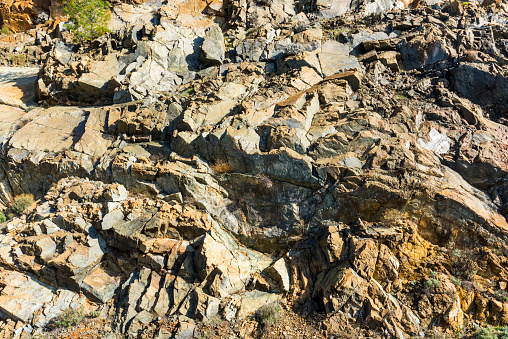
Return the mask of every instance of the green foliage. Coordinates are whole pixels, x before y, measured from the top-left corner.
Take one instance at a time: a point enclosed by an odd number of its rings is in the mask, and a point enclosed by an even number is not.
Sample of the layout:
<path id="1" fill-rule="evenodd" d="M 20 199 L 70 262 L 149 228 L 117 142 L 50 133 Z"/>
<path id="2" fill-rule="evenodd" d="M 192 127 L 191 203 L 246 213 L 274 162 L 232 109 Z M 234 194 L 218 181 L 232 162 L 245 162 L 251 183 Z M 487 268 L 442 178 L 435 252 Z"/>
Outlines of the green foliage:
<path id="1" fill-rule="evenodd" d="M 83 313 L 83 308 L 79 309 L 73 309 L 69 308 L 61 313 L 55 320 L 54 322 L 54 326 L 58 328 L 67 328 L 78 325 L 78 324 L 82 322 L 85 317 Z"/>
<path id="2" fill-rule="evenodd" d="M 504 290 L 499 290 L 495 292 L 495 297 L 497 300 L 505 302 L 508 301 L 508 292 L 507 292 Z"/>
<path id="3" fill-rule="evenodd" d="M 434 288 L 440 285 L 441 283 L 438 279 L 434 278 L 430 278 L 424 282 L 424 286 L 429 289 Z"/>
<path id="4" fill-rule="evenodd" d="M 27 113 L 36 108 L 36 106 L 31 105 L 29 106 L 24 110 L 27 112 Z"/>
<path id="5" fill-rule="evenodd" d="M 89 312 L 88 317 L 92 318 L 96 318 L 99 317 L 100 313 L 100 311 L 98 310 L 94 311 Z"/>
<path id="6" fill-rule="evenodd" d="M 12 33 L 8 27 L 4 25 L 0 29 L 0 37 L 2 37 L 8 35 Z"/>
<path id="7" fill-rule="evenodd" d="M 69 18 L 70 23 L 66 26 L 74 37 L 75 42 L 87 42 L 92 40 L 109 32 L 107 25 L 111 15 L 109 10 L 110 4 L 107 0 L 64 0 L 64 9 Z"/>
<path id="8" fill-rule="evenodd" d="M 498 338 L 501 339 L 508 339 L 508 326 L 501 326 L 503 327 L 498 327 Z"/>
<path id="9" fill-rule="evenodd" d="M 482 328 L 477 327 L 476 329 L 477 331 L 474 336 L 475 339 L 497 339 L 497 336 L 493 327 L 489 326 Z"/>
<path id="10" fill-rule="evenodd" d="M 21 53 L 19 54 L 11 54 L 9 58 L 12 63 L 17 66 L 23 66 L 25 65 L 27 61 L 27 57 L 25 54 Z"/>
<path id="11" fill-rule="evenodd" d="M 283 310 L 279 303 L 277 302 L 272 302 L 274 303 L 269 303 L 264 305 L 258 309 L 257 314 L 260 319 L 265 326 L 270 326 L 274 324 L 281 318 L 283 314 Z"/>
<path id="12" fill-rule="evenodd" d="M 14 200 L 11 205 L 10 208 L 13 212 L 19 215 L 21 215 L 25 210 L 25 209 L 35 202 L 34 201 L 33 195 L 29 194 L 23 194 L 15 197 Z"/>
<path id="13" fill-rule="evenodd" d="M 450 280 L 454 285 L 458 287 L 461 286 L 462 282 L 461 280 L 453 276 L 450 276 Z"/>
<path id="14" fill-rule="evenodd" d="M 7 217 L 3 214 L 5 213 L 0 212 L 0 223 L 2 223 L 6 221 L 7 219 Z"/>

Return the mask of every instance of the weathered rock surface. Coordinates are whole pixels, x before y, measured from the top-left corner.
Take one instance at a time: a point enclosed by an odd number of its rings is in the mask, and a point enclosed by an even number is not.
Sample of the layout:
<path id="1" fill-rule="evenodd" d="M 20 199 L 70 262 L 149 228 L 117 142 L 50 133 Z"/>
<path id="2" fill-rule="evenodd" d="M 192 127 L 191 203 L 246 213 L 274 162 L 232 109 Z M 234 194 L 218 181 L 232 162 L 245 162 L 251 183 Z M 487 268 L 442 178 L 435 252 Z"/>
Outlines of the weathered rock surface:
<path id="1" fill-rule="evenodd" d="M 507 82 L 508 39 L 506 5 L 482 6 L 453 1 L 439 4 L 414 2 L 411 9 L 401 9 L 409 4 L 396 1 L 318 1 L 311 6 L 294 1 L 209 3 L 193 1 L 163 4 L 115 5 L 114 33 L 81 47 L 39 36 L 37 48 L 45 54 L 37 81 L 37 97 L 41 104 L 67 106 L 39 107 L 24 113 L 10 109 L 0 114 L 0 210 L 14 214 L 0 226 L 0 313 L 2 334 L 35 330 L 37 334 L 66 308 L 100 309 L 111 322 L 111 336 L 121 333 L 131 337 L 182 338 L 197 334 L 203 324 L 222 317 L 230 323 L 248 321 L 265 304 L 281 303 L 303 314 L 321 313 L 328 337 L 340 337 L 333 324 L 339 320 L 350 330 L 358 327 L 387 338 L 407 338 L 440 332 L 451 334 L 474 323 L 507 324 L 508 308 L 504 294 L 508 280 L 508 191 L 505 181 L 508 169 Z M 31 193 L 37 201 L 18 216 L 11 206 L 17 194 Z M 162 319 L 173 325 L 159 326 Z"/>

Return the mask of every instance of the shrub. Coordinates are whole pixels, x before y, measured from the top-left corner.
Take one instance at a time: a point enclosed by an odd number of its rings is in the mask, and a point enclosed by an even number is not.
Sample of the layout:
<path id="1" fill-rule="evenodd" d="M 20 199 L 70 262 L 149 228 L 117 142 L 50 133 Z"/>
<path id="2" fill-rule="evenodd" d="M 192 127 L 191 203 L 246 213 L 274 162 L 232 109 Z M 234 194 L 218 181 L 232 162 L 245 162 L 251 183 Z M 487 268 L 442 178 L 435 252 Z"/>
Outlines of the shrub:
<path id="1" fill-rule="evenodd" d="M 493 327 L 489 326 L 482 328 L 477 328 L 477 331 L 474 336 L 475 339 L 497 339 L 497 336 Z"/>
<path id="2" fill-rule="evenodd" d="M 452 272 L 454 276 L 464 279 L 469 280 L 477 273 L 478 267 L 474 256 L 473 251 L 465 249 L 466 250 L 454 249 L 451 256 L 452 266 Z"/>
<path id="3" fill-rule="evenodd" d="M 274 303 L 269 303 L 264 305 L 258 309 L 256 313 L 260 319 L 262 323 L 266 326 L 270 326 L 274 324 L 281 318 L 283 314 L 283 310 L 281 306 L 278 302 L 272 302 Z"/>
<path id="4" fill-rule="evenodd" d="M 233 167 L 227 162 L 222 160 L 218 160 L 218 161 L 211 165 L 211 168 L 214 172 L 219 173 L 229 173 L 233 172 Z"/>
<path id="5" fill-rule="evenodd" d="M 0 29 L 0 37 L 2 37 L 8 35 L 12 33 L 8 27 L 4 25 Z"/>
<path id="6" fill-rule="evenodd" d="M 82 322 L 85 317 L 83 312 L 83 308 L 79 309 L 74 309 L 69 308 L 69 309 L 63 311 L 54 321 L 54 326 L 58 328 L 68 328 L 74 326 L 75 326 L 81 322 Z"/>
<path id="7" fill-rule="evenodd" d="M 98 310 L 93 311 L 89 312 L 88 317 L 92 318 L 96 318 L 100 316 L 100 311 Z"/>
<path id="8" fill-rule="evenodd" d="M 3 214 L 5 213 L 0 212 L 0 223 L 2 223 L 6 221 L 7 219 L 7 217 Z"/>
<path id="9" fill-rule="evenodd" d="M 434 278 L 430 278 L 424 282 L 424 286 L 429 289 L 435 288 L 436 287 L 440 285 L 441 283 L 438 279 Z"/>
<path id="10" fill-rule="evenodd" d="M 455 286 L 460 287 L 462 283 L 463 282 L 459 279 L 453 276 L 450 276 L 450 280 Z"/>
<path id="11" fill-rule="evenodd" d="M 23 66 L 25 65 L 27 60 L 27 56 L 25 54 L 21 53 L 19 54 L 13 54 L 10 56 L 10 60 L 13 64 L 14 65 L 19 66 Z"/>
<path id="12" fill-rule="evenodd" d="M 508 339 L 508 326 L 501 326 L 503 327 L 498 327 L 499 335 L 498 333 L 498 338 L 501 339 Z"/>
<path id="13" fill-rule="evenodd" d="M 29 194 L 23 194 L 15 197 L 13 202 L 10 207 L 11 210 L 15 213 L 19 215 L 21 215 L 25 210 L 25 209 L 35 202 L 34 201 L 33 195 Z"/>
<path id="14" fill-rule="evenodd" d="M 66 26 L 72 34 L 75 42 L 85 42 L 90 41 L 109 32 L 107 25 L 111 15 L 109 9 L 110 3 L 106 0 L 64 0 L 64 8 L 65 12 L 69 17 L 69 22 Z"/>
<path id="15" fill-rule="evenodd" d="M 495 297 L 497 300 L 505 302 L 508 301 L 508 292 L 507 292 L 503 290 L 497 290 L 499 291 L 495 292 Z"/>

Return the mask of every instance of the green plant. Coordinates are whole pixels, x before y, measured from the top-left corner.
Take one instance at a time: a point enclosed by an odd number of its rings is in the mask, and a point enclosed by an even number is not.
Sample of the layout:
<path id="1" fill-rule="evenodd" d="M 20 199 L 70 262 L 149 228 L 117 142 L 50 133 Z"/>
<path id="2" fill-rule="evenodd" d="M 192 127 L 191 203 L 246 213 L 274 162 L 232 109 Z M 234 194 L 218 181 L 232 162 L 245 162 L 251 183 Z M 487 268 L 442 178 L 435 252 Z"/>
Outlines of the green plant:
<path id="1" fill-rule="evenodd" d="M 262 322 L 265 326 L 270 326 L 274 324 L 281 318 L 283 314 L 283 310 L 281 306 L 278 302 L 272 302 L 274 303 L 269 303 L 264 305 L 258 309 L 256 313 Z"/>
<path id="2" fill-rule="evenodd" d="M 218 325 L 222 324 L 223 320 L 220 315 L 217 315 L 211 318 L 206 320 L 205 322 L 207 325 L 216 326 L 220 326 Z"/>
<path id="3" fill-rule="evenodd" d="M 4 25 L 0 29 L 0 37 L 2 37 L 8 35 L 12 33 L 8 27 Z"/>
<path id="4" fill-rule="evenodd" d="M 191 96 L 195 95 L 195 91 L 194 87 L 189 87 L 184 90 L 178 93 L 177 98 L 179 101 L 183 102 Z"/>
<path id="5" fill-rule="evenodd" d="M 25 54 L 21 53 L 19 54 L 12 54 L 9 58 L 11 62 L 15 65 L 19 66 L 23 66 L 25 65 L 27 60 L 27 56 Z"/>
<path id="6" fill-rule="evenodd" d="M 68 328 L 76 325 L 83 321 L 84 317 L 85 317 L 83 313 L 83 308 L 79 309 L 72 309 L 71 308 L 64 310 L 54 321 L 54 326 L 58 328 Z"/>
<path id="7" fill-rule="evenodd" d="M 438 279 L 434 278 L 430 278 L 424 282 L 424 286 L 429 289 L 434 288 L 440 285 L 441 283 Z"/>
<path id="8" fill-rule="evenodd" d="M 455 286 L 460 287 L 462 283 L 463 282 L 459 279 L 453 276 L 450 276 L 450 280 Z"/>
<path id="9" fill-rule="evenodd" d="M 101 312 L 98 310 L 93 311 L 89 312 L 88 317 L 92 318 L 96 318 L 99 317 Z"/>
<path id="10" fill-rule="evenodd" d="M 497 339 L 497 336 L 493 327 L 489 326 L 482 328 L 476 327 L 476 333 L 474 334 L 474 338 L 477 339 Z"/>
<path id="11" fill-rule="evenodd" d="M 7 219 L 7 217 L 3 214 L 5 213 L 0 212 L 0 223 L 2 223 L 6 221 Z"/>
<path id="12" fill-rule="evenodd" d="M 14 218 L 14 214 L 12 213 L 8 213 L 7 216 L 7 220 L 10 220 Z"/>
<path id="13" fill-rule="evenodd" d="M 66 26 L 72 34 L 75 42 L 87 42 L 92 40 L 109 32 L 108 26 L 107 25 L 111 15 L 109 10 L 110 4 L 107 0 L 64 0 L 64 8 L 65 12 L 69 17 L 69 22 Z"/>
<path id="14" fill-rule="evenodd" d="M 495 292 L 495 297 L 497 300 L 505 302 L 508 301 L 508 292 L 507 292 L 504 290 L 499 290 Z"/>
<path id="15" fill-rule="evenodd" d="M 36 108 L 36 106 L 31 105 L 29 106 L 25 109 L 25 113 L 26 111 L 27 113 Z"/>
<path id="16" fill-rule="evenodd" d="M 417 280 L 413 280 L 409 283 L 413 286 L 415 286 L 417 284 Z"/>
<path id="17" fill-rule="evenodd" d="M 501 326 L 497 328 L 498 332 L 498 338 L 501 339 L 508 339 L 508 326 Z"/>
<path id="18" fill-rule="evenodd" d="M 29 194 L 23 194 L 15 197 L 10 207 L 11 210 L 15 213 L 19 215 L 21 215 L 25 210 L 25 209 L 35 202 L 34 201 L 33 195 Z"/>
<path id="19" fill-rule="evenodd" d="M 470 280 L 477 272 L 478 268 L 473 251 L 468 249 L 460 250 L 462 249 L 454 249 L 452 252 L 451 259 L 452 263 L 451 263 L 453 275 L 459 278 Z"/>

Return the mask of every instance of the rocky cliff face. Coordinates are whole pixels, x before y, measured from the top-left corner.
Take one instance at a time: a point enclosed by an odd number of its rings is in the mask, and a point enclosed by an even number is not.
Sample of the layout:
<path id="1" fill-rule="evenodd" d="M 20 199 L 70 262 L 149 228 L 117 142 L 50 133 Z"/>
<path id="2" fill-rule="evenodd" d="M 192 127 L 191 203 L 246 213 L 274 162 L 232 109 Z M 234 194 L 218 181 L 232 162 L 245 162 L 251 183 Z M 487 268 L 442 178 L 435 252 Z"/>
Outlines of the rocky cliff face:
<path id="1" fill-rule="evenodd" d="M 9 214 L 18 195 L 33 194 L 36 202 L 0 225 L 0 336 L 22 338 L 37 334 L 65 337 L 144 338 L 237 337 L 337 337 L 358 336 L 392 338 L 439 335 L 471 336 L 475 325 L 508 325 L 508 188 L 507 184 L 508 40 L 506 4 L 498 2 L 403 3 L 396 1 L 295 2 L 291 1 L 206 3 L 192 1 L 113 6 L 112 33 L 83 47 L 67 43 L 65 32 L 32 32 L 32 39 L 20 34 L 12 39 L 27 42 L 21 52 L 31 64 L 40 66 L 34 87 L 26 89 L 22 102 L 0 110 L 0 208 Z M 101 319 L 70 331 L 47 333 L 69 308 L 87 310 Z M 286 314 L 280 331 L 265 318 L 266 305 Z M 0 83 L 6 90 L 16 86 L 18 74 Z M 39 107 L 28 106 L 24 100 L 32 94 Z"/>

